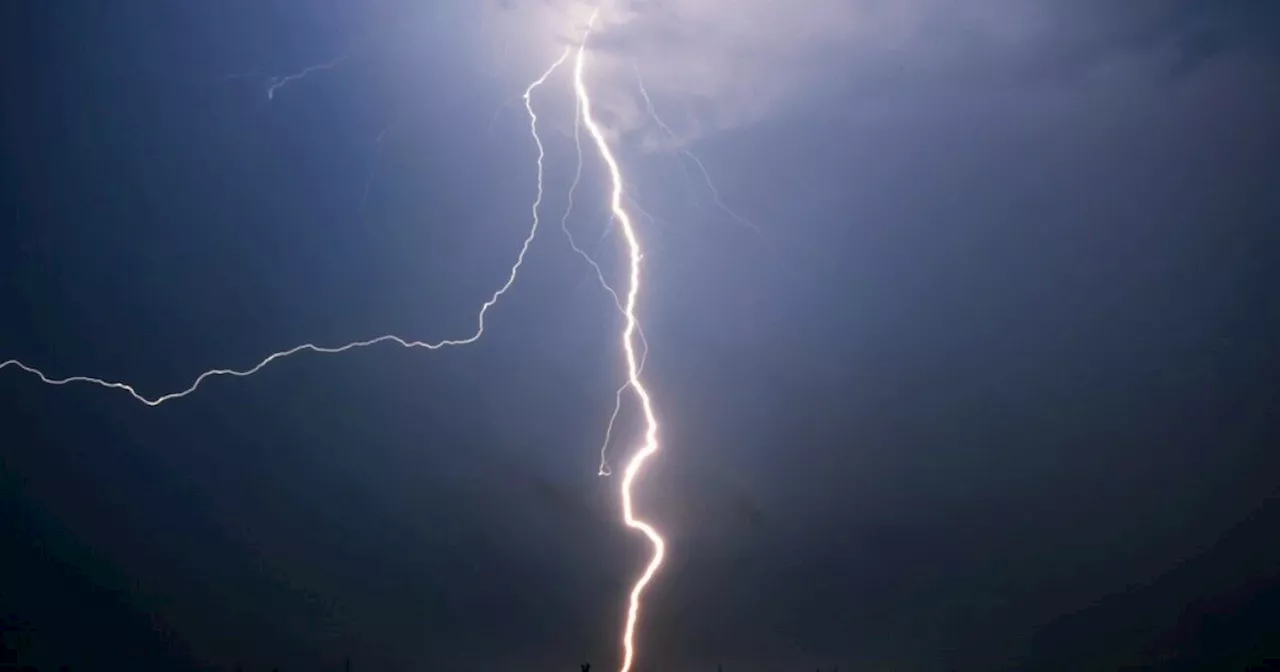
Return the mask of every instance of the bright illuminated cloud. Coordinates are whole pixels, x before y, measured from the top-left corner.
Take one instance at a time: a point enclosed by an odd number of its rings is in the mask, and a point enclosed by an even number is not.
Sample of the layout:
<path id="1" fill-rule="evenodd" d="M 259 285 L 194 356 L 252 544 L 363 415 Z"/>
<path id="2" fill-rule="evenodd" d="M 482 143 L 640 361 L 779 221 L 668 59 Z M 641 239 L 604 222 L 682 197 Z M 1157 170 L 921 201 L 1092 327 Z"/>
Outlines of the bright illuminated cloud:
<path id="1" fill-rule="evenodd" d="M 733 128 L 760 120 L 789 96 L 823 78 L 840 75 L 840 63 L 847 62 L 856 45 L 888 44 L 909 19 L 899 3 L 810 0 L 800 3 L 783 0 L 658 0 L 623 2 L 607 3 L 592 41 L 592 84 L 606 125 L 615 132 L 632 132 L 644 126 L 644 108 L 635 85 L 637 67 L 667 123 L 683 138 L 691 139 L 711 131 Z M 485 66 L 497 75 L 517 82 L 533 64 L 552 56 L 565 42 L 574 42 L 594 3 L 586 0 L 513 0 L 482 4 L 482 42 L 489 44 Z"/>
<path id="2" fill-rule="evenodd" d="M 591 79 L 602 121 L 613 133 L 643 133 L 632 139 L 650 147 L 664 142 L 661 132 L 647 124 L 632 69 L 638 66 L 661 115 L 684 141 L 755 123 L 827 89 L 858 92 L 925 81 L 965 87 L 976 82 L 1051 81 L 1109 63 L 1134 64 L 1142 72 L 1173 69 L 1213 54 L 1203 46 L 1232 43 L 1238 32 L 1215 11 L 1190 9 L 1162 0 L 1056 2 L 1047 0 L 618 0 L 602 0 L 602 18 L 592 39 Z M 467 55 L 510 88 L 529 79 L 568 43 L 575 43 L 596 0 L 471 0 L 457 7 L 475 31 L 476 53 Z M 572 116 L 570 100 L 551 117 Z"/>

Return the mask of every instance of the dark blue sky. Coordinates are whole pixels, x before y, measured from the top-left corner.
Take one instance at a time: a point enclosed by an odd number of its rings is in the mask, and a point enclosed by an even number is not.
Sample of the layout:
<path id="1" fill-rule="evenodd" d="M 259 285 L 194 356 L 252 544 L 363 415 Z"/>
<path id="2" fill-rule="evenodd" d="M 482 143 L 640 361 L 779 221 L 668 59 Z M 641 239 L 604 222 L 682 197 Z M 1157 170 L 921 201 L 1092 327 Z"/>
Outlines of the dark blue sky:
<path id="1" fill-rule="evenodd" d="M 997 48 L 959 29 L 935 35 L 963 56 L 937 69 L 922 50 L 877 63 L 826 61 L 819 82 L 740 122 L 709 130 L 692 144 L 730 205 L 760 225 L 763 240 L 716 209 L 698 180 L 686 185 L 676 157 L 619 146 L 639 200 L 663 222 L 642 222 L 648 289 L 640 309 L 652 352 L 646 372 L 663 421 L 664 452 L 644 478 L 638 505 L 670 535 L 671 561 L 653 589 L 642 628 L 641 669 L 754 671 L 839 666 L 847 670 L 1111 669 L 1171 657 L 1186 670 L 1280 655 L 1262 642 L 1280 620 L 1275 350 L 1280 158 L 1277 14 L 1263 2 L 1038 3 L 1052 20 L 1031 40 Z M 383 346 L 337 356 L 297 355 L 246 379 L 212 379 L 192 396 L 154 409 L 97 386 L 49 387 L 13 368 L 0 372 L 0 557 L 0 616 L 29 633 L 16 662 L 83 669 L 337 669 L 348 655 L 359 669 L 567 669 L 583 660 L 613 668 L 625 592 L 648 549 L 620 528 L 615 478 L 596 477 L 597 451 L 621 376 L 617 312 L 557 229 L 574 166 L 563 80 L 547 86 L 547 227 L 479 344 L 427 353 Z M 151 396 L 183 387 L 208 367 L 244 367 L 296 343 L 338 344 L 388 333 L 432 341 L 469 334 L 479 305 L 503 280 L 528 226 L 536 155 L 512 86 L 474 62 L 470 34 L 409 3 L 241 2 L 195 4 L 14 1 L 0 8 L 4 103 L 0 139 L 0 360 L 14 357 L 56 376 L 82 374 L 127 381 Z M 590 159 L 571 226 L 593 247 L 606 226 L 599 164 Z M 350 52 L 345 63 L 265 97 L 269 79 Z M 599 249 L 607 272 L 619 272 L 611 235 Z M 632 446 L 634 415 L 618 427 Z"/>

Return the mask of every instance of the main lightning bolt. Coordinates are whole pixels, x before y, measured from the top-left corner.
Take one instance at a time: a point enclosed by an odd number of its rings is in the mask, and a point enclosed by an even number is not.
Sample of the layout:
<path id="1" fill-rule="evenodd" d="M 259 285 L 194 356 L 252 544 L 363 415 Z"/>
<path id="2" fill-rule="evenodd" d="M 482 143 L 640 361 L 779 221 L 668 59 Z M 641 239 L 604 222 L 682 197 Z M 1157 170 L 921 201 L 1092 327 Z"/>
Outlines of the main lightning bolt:
<path id="1" fill-rule="evenodd" d="M 641 378 L 641 359 L 637 352 L 637 333 L 639 328 L 636 307 L 641 287 L 642 248 L 631 219 L 624 206 L 624 184 L 618 162 L 592 114 L 592 101 L 584 81 L 587 41 L 598 17 L 597 9 L 588 23 L 587 31 L 578 47 L 573 70 L 574 89 L 578 100 L 582 123 L 587 129 L 608 169 L 611 182 L 610 209 L 624 236 L 629 259 L 629 283 L 623 308 L 626 324 L 621 338 L 627 369 L 627 384 L 640 400 L 645 426 L 642 445 L 625 467 L 620 489 L 625 524 L 646 536 L 653 548 L 652 558 L 631 588 L 622 640 L 624 652 L 621 672 L 629 672 L 634 660 L 636 626 L 639 618 L 643 593 L 663 564 L 665 555 L 665 540 L 653 526 L 635 516 L 633 502 L 633 488 L 635 480 L 647 462 L 659 449 L 658 434 L 659 426 L 650 395 Z"/>

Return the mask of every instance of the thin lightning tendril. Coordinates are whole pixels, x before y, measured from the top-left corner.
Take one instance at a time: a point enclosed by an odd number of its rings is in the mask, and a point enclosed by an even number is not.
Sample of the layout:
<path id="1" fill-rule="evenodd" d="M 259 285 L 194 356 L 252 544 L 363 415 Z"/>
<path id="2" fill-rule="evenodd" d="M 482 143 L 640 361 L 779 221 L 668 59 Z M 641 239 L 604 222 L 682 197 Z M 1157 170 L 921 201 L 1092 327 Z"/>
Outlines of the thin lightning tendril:
<path id="1" fill-rule="evenodd" d="M 375 142 L 375 147 L 372 159 L 369 173 L 366 179 L 360 202 L 360 210 L 363 211 L 370 195 L 375 177 L 376 177 L 378 165 L 382 155 L 382 148 L 384 139 L 393 128 L 396 122 L 394 121 L 385 126 L 376 137 Z"/>
<path id="2" fill-rule="evenodd" d="M 698 169 L 707 188 L 711 193 L 714 204 L 731 218 L 752 230 L 759 237 L 763 240 L 763 233 L 755 223 L 740 215 L 725 203 L 719 191 L 715 186 L 705 165 L 698 156 L 686 147 L 678 147 L 678 151 L 681 156 L 691 161 Z M 638 64 L 633 63 L 638 89 L 645 105 L 647 114 L 659 129 L 663 131 L 673 142 L 680 143 L 680 138 L 661 118 L 657 113 L 643 80 Z M 685 173 L 687 180 L 688 174 L 685 164 L 681 162 L 681 168 Z"/>
<path id="3" fill-rule="evenodd" d="M 629 280 L 624 309 L 626 325 L 622 335 L 622 344 L 628 372 L 628 384 L 640 400 L 645 424 L 643 444 L 626 465 L 620 489 L 625 524 L 646 536 L 653 548 L 651 559 L 631 589 L 623 635 L 623 660 L 620 672 L 629 672 L 634 660 L 634 639 L 643 593 L 664 562 L 666 541 L 652 525 L 635 517 L 633 503 L 633 484 L 643 467 L 658 450 L 658 422 L 649 393 L 642 381 L 635 336 L 638 328 L 636 306 L 641 288 L 641 245 L 629 215 L 623 206 L 624 184 L 618 163 L 592 113 L 592 102 L 584 82 L 587 40 L 598 16 L 598 9 L 592 15 L 585 35 L 578 47 L 574 67 L 574 86 L 581 112 L 581 117 L 608 169 L 611 178 L 610 209 L 617 220 L 626 241 L 629 260 Z"/>
<path id="4" fill-rule="evenodd" d="M 336 354 L 384 343 L 393 343 L 405 348 L 435 350 L 445 347 L 467 345 L 477 341 L 484 335 L 486 314 L 513 285 L 527 253 L 539 229 L 539 211 L 543 196 L 543 161 L 545 153 L 537 128 L 537 116 L 532 106 L 532 93 L 540 86 L 562 65 L 572 51 L 567 47 L 562 55 L 537 79 L 530 84 L 524 94 L 525 106 L 530 118 L 530 131 L 537 148 L 537 192 L 531 207 L 533 217 L 531 226 L 503 285 L 483 303 L 478 313 L 476 332 L 464 338 L 442 340 L 434 343 L 417 340 L 407 340 L 395 335 L 385 335 L 370 339 L 350 342 L 343 345 L 330 347 L 306 343 L 284 350 L 272 353 L 248 369 L 213 369 L 202 373 L 185 389 L 152 398 L 144 396 L 129 384 L 86 376 L 74 376 L 63 378 L 52 378 L 41 371 L 13 358 L 0 363 L 0 371 L 11 366 L 36 376 L 44 383 L 58 385 L 81 382 L 124 391 L 141 403 L 154 407 L 173 400 L 185 397 L 196 391 L 206 379 L 223 376 L 247 377 L 255 374 L 272 362 L 305 351 L 321 354 Z"/>
<path id="5" fill-rule="evenodd" d="M 266 92 L 268 100 L 273 100 L 276 91 L 292 82 L 303 79 L 315 72 L 334 69 L 350 58 L 351 52 L 347 51 L 330 61 L 306 67 L 299 72 L 283 76 L 274 76 L 268 79 L 268 87 Z"/>
<path id="6" fill-rule="evenodd" d="M 646 109 L 646 113 L 658 128 L 677 146 L 681 143 L 679 136 L 665 122 L 658 114 L 646 88 L 638 63 L 632 63 L 638 89 Z M 676 155 L 676 162 L 684 176 L 686 188 L 692 192 L 692 179 L 687 166 L 680 155 Z"/>

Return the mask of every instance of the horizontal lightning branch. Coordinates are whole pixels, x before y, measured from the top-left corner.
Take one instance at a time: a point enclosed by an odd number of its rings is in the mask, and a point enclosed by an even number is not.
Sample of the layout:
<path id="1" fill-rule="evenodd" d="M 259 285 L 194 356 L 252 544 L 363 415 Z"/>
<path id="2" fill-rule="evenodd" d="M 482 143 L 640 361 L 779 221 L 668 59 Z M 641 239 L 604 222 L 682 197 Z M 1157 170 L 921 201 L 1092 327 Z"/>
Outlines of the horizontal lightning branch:
<path id="1" fill-rule="evenodd" d="M 543 196 L 543 162 L 545 151 L 537 130 L 537 116 L 532 106 L 532 93 L 540 86 L 561 66 L 571 52 L 567 47 L 563 54 L 537 79 L 532 82 L 524 93 L 525 106 L 530 118 L 530 130 L 537 149 L 537 193 L 531 207 L 532 224 L 523 242 L 516 260 L 510 269 L 506 280 L 482 305 L 478 313 L 476 330 L 468 337 L 430 342 L 405 339 L 395 335 L 385 335 L 335 346 L 324 346 L 306 343 L 268 355 L 252 366 L 244 369 L 211 369 L 200 374 L 184 389 L 154 397 L 146 397 L 129 384 L 87 376 L 53 377 L 36 368 L 15 359 L 0 362 L 0 370 L 11 368 L 19 369 L 35 376 L 45 383 L 55 385 L 85 383 L 124 391 L 141 403 L 154 407 L 193 394 L 206 380 L 217 377 L 250 377 L 273 362 L 303 352 L 322 354 L 335 354 L 386 343 L 398 345 L 404 348 L 433 350 L 470 344 L 480 340 L 484 334 L 488 312 L 513 285 L 529 249 L 539 230 L 539 212 Z"/>

